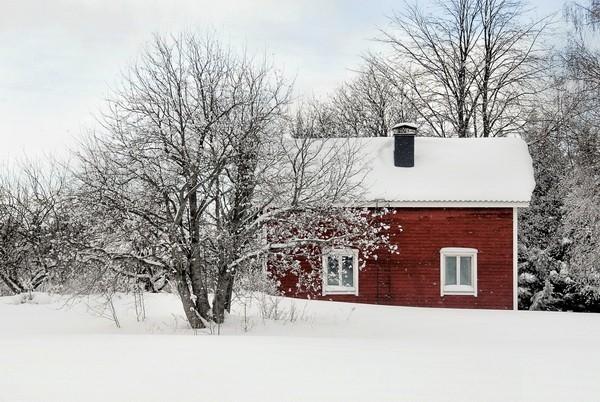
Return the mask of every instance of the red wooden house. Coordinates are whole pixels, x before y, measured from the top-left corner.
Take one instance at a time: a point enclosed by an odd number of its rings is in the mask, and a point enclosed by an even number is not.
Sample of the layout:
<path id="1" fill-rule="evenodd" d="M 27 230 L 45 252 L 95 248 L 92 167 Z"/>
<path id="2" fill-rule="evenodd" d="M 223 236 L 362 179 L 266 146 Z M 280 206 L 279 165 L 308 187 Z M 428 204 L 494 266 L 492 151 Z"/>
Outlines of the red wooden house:
<path id="1" fill-rule="evenodd" d="M 389 240 L 398 246 L 399 254 L 381 250 L 376 260 L 369 260 L 361 271 L 357 268 L 360 249 L 324 249 L 322 255 L 322 287 L 316 298 L 328 300 L 391 305 L 463 308 L 517 309 L 517 217 L 519 208 L 527 207 L 535 184 L 531 160 L 526 143 L 519 138 L 435 138 L 415 137 L 416 128 L 409 124 L 399 124 L 393 128 L 393 137 L 379 138 L 355 138 L 368 169 L 365 179 L 365 206 L 371 208 L 387 207 L 396 213 L 388 213 L 381 218 L 392 227 Z M 280 290 L 288 296 L 310 297 L 297 291 L 295 275 L 281 277 Z M 324 139 L 335 144 L 340 139 Z"/>

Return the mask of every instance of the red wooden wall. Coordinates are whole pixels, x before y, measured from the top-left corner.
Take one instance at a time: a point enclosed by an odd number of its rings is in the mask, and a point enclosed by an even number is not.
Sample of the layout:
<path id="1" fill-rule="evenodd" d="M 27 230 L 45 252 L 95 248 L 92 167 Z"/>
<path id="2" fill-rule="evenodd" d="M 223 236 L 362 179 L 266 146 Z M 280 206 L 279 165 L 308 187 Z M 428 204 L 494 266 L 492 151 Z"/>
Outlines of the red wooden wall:
<path id="1" fill-rule="evenodd" d="M 322 295 L 320 291 L 309 295 L 296 290 L 297 277 L 291 274 L 281 278 L 280 290 L 288 296 L 363 303 L 410 306 L 468 308 L 513 309 L 513 261 L 512 208 L 397 208 L 395 214 L 390 213 L 381 219 L 392 225 L 390 232 L 391 241 L 399 246 L 399 254 L 393 254 L 379 249 L 377 261 L 369 260 L 359 275 L 359 295 Z M 440 250 L 444 247 L 465 247 L 478 249 L 477 279 L 478 283 L 477 297 L 452 295 L 440 296 Z M 403 230 L 397 229 L 400 224 Z"/>

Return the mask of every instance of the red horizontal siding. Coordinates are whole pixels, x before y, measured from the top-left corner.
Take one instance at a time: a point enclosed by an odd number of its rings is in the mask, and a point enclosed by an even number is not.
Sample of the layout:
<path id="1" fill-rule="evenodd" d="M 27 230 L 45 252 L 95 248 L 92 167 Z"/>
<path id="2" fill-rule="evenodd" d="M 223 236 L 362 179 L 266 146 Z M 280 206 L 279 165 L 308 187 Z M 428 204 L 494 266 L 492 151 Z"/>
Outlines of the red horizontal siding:
<path id="1" fill-rule="evenodd" d="M 390 213 L 380 219 L 391 225 L 390 241 L 399 246 L 399 254 L 393 254 L 383 250 L 379 250 L 377 260 L 369 260 L 359 275 L 359 295 L 334 295 L 309 294 L 296 291 L 297 277 L 291 274 L 281 278 L 280 290 L 288 296 L 363 303 L 411 306 L 463 308 L 511 309 L 513 301 L 513 263 L 512 208 L 397 208 L 395 214 Z M 440 249 L 444 247 L 465 247 L 478 249 L 478 297 L 452 295 L 440 296 Z"/>

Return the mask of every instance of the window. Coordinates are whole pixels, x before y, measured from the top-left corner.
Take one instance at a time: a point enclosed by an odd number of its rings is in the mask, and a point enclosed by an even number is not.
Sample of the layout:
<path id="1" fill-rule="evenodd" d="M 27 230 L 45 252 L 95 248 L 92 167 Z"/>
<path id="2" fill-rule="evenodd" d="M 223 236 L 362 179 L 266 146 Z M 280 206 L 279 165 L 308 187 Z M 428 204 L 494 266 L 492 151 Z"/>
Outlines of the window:
<path id="1" fill-rule="evenodd" d="M 448 295 L 470 295 L 477 296 L 477 250 L 470 248 L 442 248 L 440 251 L 441 296 Z"/>
<path id="2" fill-rule="evenodd" d="M 358 295 L 358 250 L 354 249 L 329 249 L 323 251 L 323 294 L 351 294 Z"/>

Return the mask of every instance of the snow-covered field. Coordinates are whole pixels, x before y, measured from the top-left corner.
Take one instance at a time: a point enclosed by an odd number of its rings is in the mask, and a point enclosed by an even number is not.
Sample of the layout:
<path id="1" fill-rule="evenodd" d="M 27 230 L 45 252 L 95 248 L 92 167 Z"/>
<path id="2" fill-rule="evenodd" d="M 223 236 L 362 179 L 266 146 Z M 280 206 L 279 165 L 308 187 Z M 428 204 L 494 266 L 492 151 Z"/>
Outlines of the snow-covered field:
<path id="1" fill-rule="evenodd" d="M 589 314 L 452 310 L 374 306 L 285 299 L 260 303 L 256 300 L 247 308 L 249 318 L 243 319 L 243 307 L 240 302 L 224 327 L 195 333 L 187 328 L 177 296 L 166 294 L 145 296 L 147 318 L 142 323 L 137 320 L 132 296 L 119 296 L 114 300 L 122 328 L 116 328 L 113 322 L 98 315 L 98 300 L 72 305 L 63 297 L 37 293 L 32 302 L 22 303 L 18 297 L 0 297 L 0 401 L 188 401 L 302 401 L 306 400 L 411 401 L 549 401 L 600 400 L 600 315 Z M 272 319 L 264 319 L 259 312 L 262 305 Z"/>

